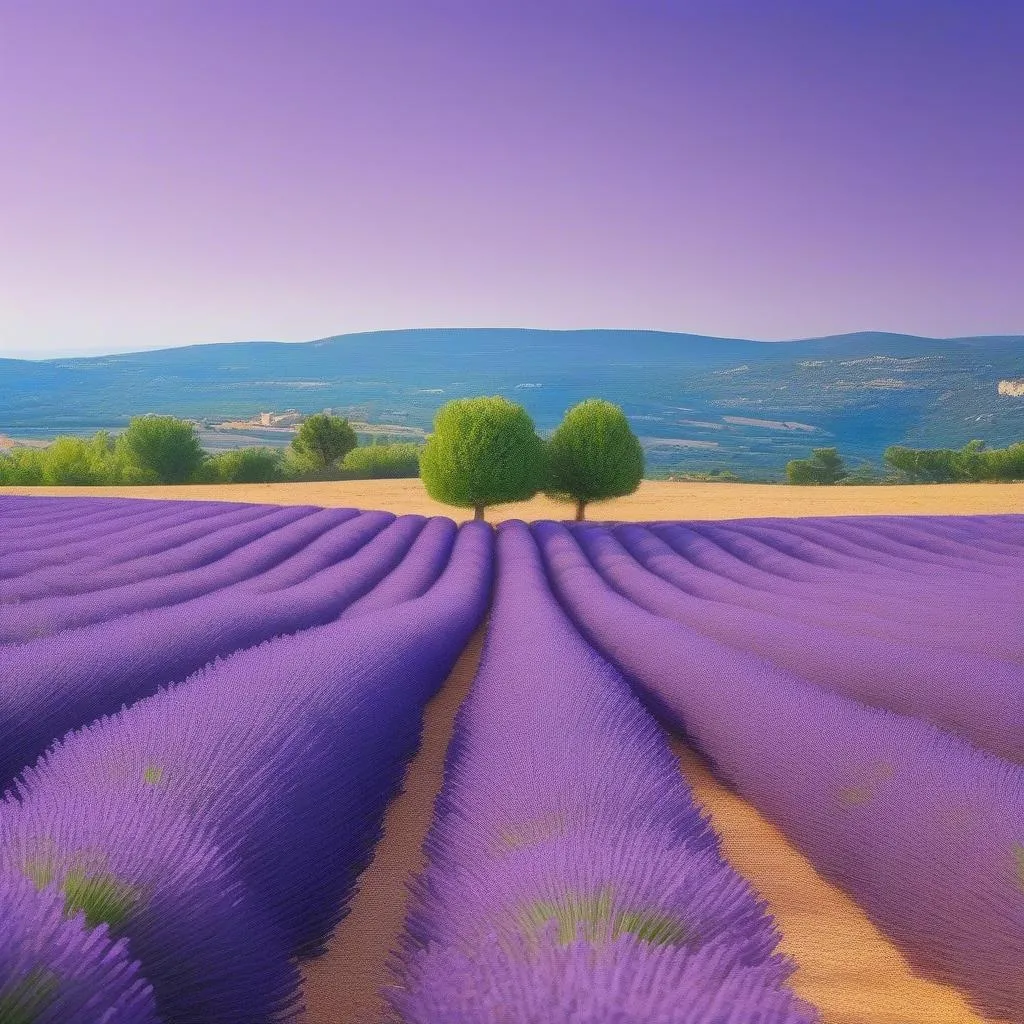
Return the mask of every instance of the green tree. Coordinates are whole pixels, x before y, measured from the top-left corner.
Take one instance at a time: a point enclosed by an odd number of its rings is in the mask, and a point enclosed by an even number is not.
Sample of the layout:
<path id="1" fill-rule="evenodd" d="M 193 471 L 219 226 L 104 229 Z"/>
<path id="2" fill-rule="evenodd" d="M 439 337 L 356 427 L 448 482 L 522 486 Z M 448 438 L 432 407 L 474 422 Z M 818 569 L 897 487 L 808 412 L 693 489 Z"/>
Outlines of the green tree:
<path id="1" fill-rule="evenodd" d="M 316 414 L 305 420 L 301 425 L 291 447 L 301 462 L 313 469 L 323 469 L 336 463 L 358 444 L 356 434 L 346 419 L 326 414 Z"/>
<path id="2" fill-rule="evenodd" d="M 484 508 L 491 505 L 528 500 L 538 492 L 544 480 L 544 447 L 531 418 L 523 407 L 500 396 L 452 400 L 442 406 L 435 418 L 433 432 L 428 438 L 420 458 L 421 477 L 428 493 L 434 499 L 456 507 L 473 508 L 475 520 L 484 519 Z"/>
<path id="3" fill-rule="evenodd" d="M 1020 442 L 1001 449 L 987 449 L 982 440 L 972 440 L 959 449 L 913 449 L 900 446 L 892 446 L 886 449 L 883 456 L 886 463 L 897 471 L 901 480 L 911 482 L 941 483 L 950 482 L 1008 481 L 1024 479 L 1024 443 Z"/>
<path id="4" fill-rule="evenodd" d="M 837 483 L 847 475 L 843 461 L 836 448 L 818 448 L 812 450 L 812 456 L 808 459 L 789 461 L 786 466 L 787 479 L 790 484 L 805 485 L 809 484 L 828 485 Z"/>
<path id="5" fill-rule="evenodd" d="M 575 502 L 577 521 L 584 520 L 586 504 L 634 493 L 643 477 L 644 459 L 643 449 L 620 407 L 600 399 L 588 399 L 571 408 L 546 444 L 546 477 L 544 493 L 555 500 Z"/>
<path id="6" fill-rule="evenodd" d="M 1005 448 L 992 450 L 987 453 L 990 467 L 989 473 L 992 480 L 1009 481 L 1024 480 L 1024 442 L 1018 442 Z"/>
<path id="7" fill-rule="evenodd" d="M 123 457 L 129 475 L 151 478 L 160 483 L 175 484 L 187 482 L 196 474 L 203 462 L 205 455 L 201 447 L 196 426 L 192 422 L 171 416 L 144 416 L 131 419 L 128 427 L 118 439 L 116 447 L 118 456 Z"/>
<path id="8" fill-rule="evenodd" d="M 985 450 L 985 443 L 981 440 L 971 440 L 961 450 L 955 453 L 953 461 L 957 479 L 972 482 L 977 482 L 991 478 L 992 461 L 990 457 L 991 453 Z"/>

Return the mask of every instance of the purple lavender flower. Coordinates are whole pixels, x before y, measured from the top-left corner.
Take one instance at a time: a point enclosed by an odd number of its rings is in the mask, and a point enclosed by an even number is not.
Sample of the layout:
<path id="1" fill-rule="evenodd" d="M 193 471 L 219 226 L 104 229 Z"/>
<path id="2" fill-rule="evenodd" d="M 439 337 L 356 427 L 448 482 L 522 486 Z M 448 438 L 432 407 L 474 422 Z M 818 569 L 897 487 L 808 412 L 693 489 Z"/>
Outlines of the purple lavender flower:
<path id="1" fill-rule="evenodd" d="M 0 1019 L 8 1024 L 97 1024 L 159 1024 L 151 985 L 140 975 L 138 962 L 132 959 L 125 940 L 112 941 L 106 923 L 90 928 L 82 912 L 68 914 L 66 897 L 52 888 L 41 891 L 26 877 L 7 873 L 0 876 Z"/>
<path id="2" fill-rule="evenodd" d="M 458 719 L 425 852 L 430 867 L 413 883 L 414 902 L 395 967 L 399 983 L 387 993 L 393 1009 L 408 1023 L 585 1020 L 702 1022 L 760 1019 L 799 1024 L 817 1020 L 816 1010 L 799 1003 L 784 986 L 794 965 L 776 953 L 778 930 L 749 885 L 722 860 L 715 834 L 692 800 L 660 731 L 617 672 L 588 646 L 559 609 L 547 586 L 538 549 L 522 523 L 504 523 L 498 529 L 498 583 L 481 667 Z M 747 1015 L 721 1017 L 731 1003 Z"/>
<path id="3" fill-rule="evenodd" d="M 636 684 L 656 714 L 683 732 L 708 758 L 715 772 L 782 829 L 826 877 L 847 890 L 886 933 L 899 943 L 918 970 L 964 988 L 984 1014 L 1017 1020 L 1024 1016 L 1024 977 L 1020 970 L 1020 950 L 1024 948 L 1024 889 L 1020 869 L 1024 829 L 1024 767 L 998 758 L 919 720 L 868 707 L 800 679 L 750 653 L 726 647 L 681 624 L 653 615 L 614 592 L 598 575 L 564 527 L 545 522 L 534 526 L 555 591 L 584 634 Z"/>

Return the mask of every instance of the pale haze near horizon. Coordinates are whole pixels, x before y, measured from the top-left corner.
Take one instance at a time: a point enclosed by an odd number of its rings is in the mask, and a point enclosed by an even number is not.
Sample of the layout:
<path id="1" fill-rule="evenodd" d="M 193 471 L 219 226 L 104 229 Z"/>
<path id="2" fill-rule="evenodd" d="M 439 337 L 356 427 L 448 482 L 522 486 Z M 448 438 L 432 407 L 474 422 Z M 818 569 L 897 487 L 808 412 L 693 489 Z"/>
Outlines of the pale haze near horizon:
<path id="1" fill-rule="evenodd" d="M 687 5 L 524 0 L 481 8 L 468 0 L 291 5 L 279 0 L 177 6 L 58 0 L 48 4 L 0 7 L 0 127 L 11 158 L 0 167 L 0 356 L 47 358 L 249 340 L 301 341 L 360 331 L 434 327 L 628 328 L 771 340 L 878 330 L 938 337 L 1024 333 L 1024 120 L 1024 5 L 1010 0 L 853 2 L 725 0 Z"/>

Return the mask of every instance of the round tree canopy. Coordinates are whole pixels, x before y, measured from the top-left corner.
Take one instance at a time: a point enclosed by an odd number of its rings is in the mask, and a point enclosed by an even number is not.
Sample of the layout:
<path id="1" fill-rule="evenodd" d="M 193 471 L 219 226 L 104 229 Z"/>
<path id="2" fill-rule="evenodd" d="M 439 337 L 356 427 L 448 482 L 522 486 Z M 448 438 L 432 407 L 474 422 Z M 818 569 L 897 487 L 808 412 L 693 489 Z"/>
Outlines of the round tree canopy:
<path id="1" fill-rule="evenodd" d="M 421 476 L 431 498 L 456 507 L 481 508 L 490 505 L 527 500 L 536 494 L 543 480 L 543 443 L 536 433 L 532 419 L 523 407 L 500 396 L 452 400 L 439 410 L 434 421 L 434 431 L 428 438 L 420 458 Z"/>
<path id="2" fill-rule="evenodd" d="M 643 449 L 621 409 L 612 403 L 601 399 L 588 399 L 570 409 L 547 443 L 547 479 L 544 491 L 551 498 L 581 502 L 599 501 L 634 493 L 642 479 L 644 467 Z"/>

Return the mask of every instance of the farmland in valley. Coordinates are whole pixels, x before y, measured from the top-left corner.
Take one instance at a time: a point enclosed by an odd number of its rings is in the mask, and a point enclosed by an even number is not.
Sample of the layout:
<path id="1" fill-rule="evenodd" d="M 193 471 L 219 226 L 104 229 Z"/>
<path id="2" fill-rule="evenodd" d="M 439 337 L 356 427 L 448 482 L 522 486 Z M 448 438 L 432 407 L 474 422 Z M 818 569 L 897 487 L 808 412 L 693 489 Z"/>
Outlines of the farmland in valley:
<path id="1" fill-rule="evenodd" d="M 457 523 L 425 502 L 416 482 L 148 489 L 153 499 L 0 494 L 0 1022 L 400 1022 L 415 1024 L 616 1020 L 650 1024 L 1006 1023 L 1024 1020 L 1024 654 L 1021 643 L 1024 524 L 1017 484 L 906 488 L 797 488 L 645 483 L 635 496 L 594 508 L 606 522 L 561 523 L 564 506 L 538 502 L 501 509 L 500 523 Z"/>

